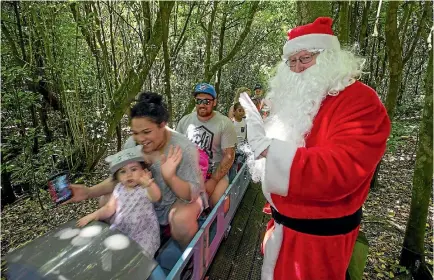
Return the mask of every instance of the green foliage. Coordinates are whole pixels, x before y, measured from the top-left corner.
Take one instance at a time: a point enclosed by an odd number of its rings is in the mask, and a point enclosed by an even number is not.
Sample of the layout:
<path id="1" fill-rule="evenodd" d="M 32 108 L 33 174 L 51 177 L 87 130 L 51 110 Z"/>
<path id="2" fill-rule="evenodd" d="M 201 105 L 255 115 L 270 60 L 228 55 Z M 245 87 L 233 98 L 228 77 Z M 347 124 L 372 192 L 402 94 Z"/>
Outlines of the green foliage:
<path id="1" fill-rule="evenodd" d="M 405 120 L 397 120 L 393 123 L 392 130 L 391 134 L 387 143 L 387 148 L 389 152 L 394 153 L 402 144 L 402 140 L 408 138 L 413 137 L 417 134 L 418 128 L 417 124 L 417 120 L 413 119 L 409 119 Z"/>
<path id="2" fill-rule="evenodd" d="M 114 129 L 127 111 L 131 101 L 141 89 L 164 93 L 164 63 L 158 21 L 161 5 L 157 2 L 50 2 L 19 2 L 5 2 L 2 6 L 1 74 L 2 84 L 2 170 L 12 172 L 13 186 L 36 180 L 41 185 L 51 169 L 50 154 L 59 154 L 61 167 L 73 170 L 87 168 L 90 172 L 113 141 Z M 235 90 L 241 87 L 253 88 L 255 83 L 261 83 L 267 92 L 268 82 L 281 58 L 282 48 L 286 40 L 286 32 L 301 20 L 337 13 L 338 2 L 260 1 L 249 31 L 236 55 L 221 69 L 220 92 L 217 110 L 226 113 L 233 102 Z M 205 70 L 207 27 L 214 3 L 202 1 L 175 2 L 170 14 L 168 44 L 170 59 L 170 92 L 165 94 L 165 100 L 172 100 L 172 114 L 174 122 L 178 121 L 190 101 L 193 86 L 205 79 Z M 248 1 L 226 1 L 218 3 L 211 36 L 210 57 L 212 66 L 219 62 L 219 55 L 226 57 L 236 44 L 250 18 L 252 3 Z M 421 73 L 426 67 L 425 44 L 419 44 L 414 51 L 414 57 L 406 64 L 407 82 L 401 86 L 402 91 L 397 111 L 398 116 L 414 117 L 422 110 L 418 85 Z M 387 3 L 383 5 L 379 20 L 379 45 L 371 35 L 375 19 L 377 3 L 373 3 L 369 9 L 366 51 L 368 62 L 372 67 L 370 84 L 382 93 L 388 84 L 387 69 L 381 69 L 386 56 L 384 50 L 384 28 Z M 408 132 L 398 123 L 390 140 L 389 150 L 397 147 L 400 135 Z M 417 30 L 417 14 L 409 14 L 408 34 Z M 355 25 L 354 32 L 359 35 L 362 18 L 358 17 L 350 23 Z M 226 21 L 222 50 L 219 38 L 224 17 Z M 358 15 L 362 15 L 365 4 L 358 3 Z M 402 22 L 404 7 L 400 6 L 398 14 Z M 405 39 L 404 50 L 408 49 L 411 41 Z M 360 36 L 350 36 L 353 41 Z M 211 81 L 214 85 L 215 74 Z"/>

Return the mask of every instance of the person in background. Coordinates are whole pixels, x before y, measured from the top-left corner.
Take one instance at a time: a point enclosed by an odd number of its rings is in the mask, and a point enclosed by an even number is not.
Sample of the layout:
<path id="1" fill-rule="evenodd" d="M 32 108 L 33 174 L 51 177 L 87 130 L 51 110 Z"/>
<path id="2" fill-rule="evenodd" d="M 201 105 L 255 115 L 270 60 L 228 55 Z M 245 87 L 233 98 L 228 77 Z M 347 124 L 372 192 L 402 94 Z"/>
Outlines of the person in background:
<path id="1" fill-rule="evenodd" d="M 254 90 L 254 94 L 251 99 L 254 100 L 252 99 L 257 99 L 262 100 L 264 97 L 264 92 L 261 84 L 260 83 L 256 83 L 258 84 L 255 84 Z"/>
<path id="2" fill-rule="evenodd" d="M 234 100 L 232 105 L 231 106 L 229 110 L 228 116 L 233 122 L 234 118 L 234 104 L 239 102 L 239 98 L 241 93 L 243 92 L 247 92 L 250 96 L 251 92 L 251 90 L 249 88 L 245 87 L 239 87 L 235 92 Z"/>
<path id="3" fill-rule="evenodd" d="M 239 102 L 238 102 L 234 104 L 234 117 L 233 122 L 237 136 L 237 144 L 242 144 L 247 138 L 247 128 L 246 123 L 244 117 L 245 117 L 245 113 L 244 109 Z"/>
<path id="4" fill-rule="evenodd" d="M 230 171 L 229 176 L 230 182 L 233 180 L 245 159 L 244 152 L 242 151 L 243 147 L 247 141 L 247 126 L 245 120 L 245 113 L 244 109 L 239 102 L 234 104 L 234 117 L 233 122 L 237 136 L 237 142 L 235 154 L 235 158 L 234 163 Z"/>
<path id="5" fill-rule="evenodd" d="M 251 98 L 256 107 L 263 119 L 265 119 L 268 115 L 271 107 L 271 103 L 268 99 L 264 98 L 264 91 L 261 84 L 257 83 L 254 88 L 254 94 Z"/>
<path id="6" fill-rule="evenodd" d="M 161 198 L 161 192 L 159 187 L 152 178 L 152 175 L 144 161 L 141 145 L 131 148 L 122 150 L 116 154 L 105 158 L 110 164 L 110 171 L 114 180 L 119 181 L 114 189 L 113 194 L 105 205 L 96 211 L 78 220 L 77 224 L 80 228 L 95 220 L 103 220 L 111 217 L 111 229 L 116 228 L 138 243 L 141 247 L 144 254 L 151 258 L 153 258 L 160 245 L 160 233 L 158 220 L 152 202 L 158 202 Z M 181 159 L 175 154 L 171 154 L 167 160 L 176 167 Z"/>
<path id="7" fill-rule="evenodd" d="M 224 193 L 230 183 L 227 175 L 234 161 L 235 151 L 235 146 L 237 142 L 237 136 L 233 125 L 230 119 L 218 112 L 213 110 L 216 105 L 216 92 L 212 85 L 205 83 L 201 83 L 195 86 L 193 94 L 196 104 L 196 111 L 183 117 L 179 122 L 176 130 L 186 136 L 201 149 L 207 153 L 210 162 L 207 180 L 205 183 L 205 188 L 210 198 L 210 206 L 215 206 Z"/>

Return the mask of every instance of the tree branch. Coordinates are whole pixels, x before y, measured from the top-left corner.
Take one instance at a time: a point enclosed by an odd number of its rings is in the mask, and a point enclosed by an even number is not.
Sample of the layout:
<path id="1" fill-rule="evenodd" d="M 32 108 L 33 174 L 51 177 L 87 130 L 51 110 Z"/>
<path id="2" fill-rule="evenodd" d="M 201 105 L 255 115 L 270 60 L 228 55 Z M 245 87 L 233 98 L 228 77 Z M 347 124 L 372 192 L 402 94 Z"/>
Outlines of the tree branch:
<path id="1" fill-rule="evenodd" d="M 209 82 L 210 81 L 206 78 L 209 74 L 210 69 L 211 65 L 211 48 L 212 40 L 213 26 L 217 9 L 218 4 L 219 2 L 218 1 L 214 1 L 211 15 L 210 20 L 208 23 L 207 29 L 207 33 L 205 51 L 205 60 L 204 71 L 205 81 Z"/>
<path id="2" fill-rule="evenodd" d="M 420 37 L 422 29 L 424 28 L 424 23 L 428 13 L 428 11 L 430 8 L 429 2 L 426 2 L 424 8 L 422 15 L 419 20 L 418 27 L 417 31 L 410 46 L 403 59 L 403 65 L 405 65 L 412 56 L 416 47 L 418 41 Z"/>
<path id="3" fill-rule="evenodd" d="M 205 79 L 209 81 L 216 71 L 222 67 L 226 64 L 232 59 L 242 46 L 243 43 L 250 31 L 251 25 L 253 21 L 260 2 L 259 1 L 254 1 L 250 10 L 248 20 L 243 31 L 235 44 L 232 49 L 226 57 L 219 61 L 212 67 L 208 77 Z"/>
<path id="4" fill-rule="evenodd" d="M 92 53 L 95 57 L 99 57 L 99 53 L 98 51 L 93 44 L 92 41 L 89 31 L 83 26 L 82 21 L 81 15 L 78 9 L 77 4 L 76 2 L 72 2 L 70 5 L 71 12 L 75 21 L 80 28 L 80 30 L 86 41 Z"/>
<path id="5" fill-rule="evenodd" d="M 171 57 L 176 57 L 178 53 L 181 48 L 182 47 L 181 42 L 183 42 L 183 38 L 185 33 L 192 14 L 192 12 L 196 4 L 194 1 L 193 3 L 190 7 L 189 12 L 187 17 L 180 35 L 175 47 L 171 53 Z"/>
<path id="6" fill-rule="evenodd" d="M 1 24 L 1 29 L 3 34 L 8 42 L 10 46 L 10 50 L 11 50 L 16 62 L 21 66 L 24 66 L 26 62 L 23 60 L 21 58 L 17 50 L 17 48 L 10 34 L 10 33 L 2 19 Z"/>
<path id="7" fill-rule="evenodd" d="M 406 2 L 402 5 L 404 5 L 404 10 L 403 21 L 400 22 L 398 29 L 401 33 L 402 31 L 402 36 L 401 41 L 403 45 L 407 34 L 406 33 L 408 26 L 410 16 L 411 17 L 414 7 L 415 2 Z"/>

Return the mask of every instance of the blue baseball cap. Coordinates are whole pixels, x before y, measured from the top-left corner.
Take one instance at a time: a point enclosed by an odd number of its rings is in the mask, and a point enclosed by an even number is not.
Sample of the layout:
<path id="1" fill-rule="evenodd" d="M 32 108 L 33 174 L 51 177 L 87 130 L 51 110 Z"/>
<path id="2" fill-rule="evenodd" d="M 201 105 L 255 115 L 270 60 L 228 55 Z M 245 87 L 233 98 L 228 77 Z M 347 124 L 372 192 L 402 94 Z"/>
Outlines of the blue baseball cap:
<path id="1" fill-rule="evenodd" d="M 195 86 L 193 94 L 195 96 L 200 93 L 203 93 L 211 95 L 215 100 L 216 97 L 216 93 L 215 89 L 212 85 L 205 83 L 200 83 Z"/>

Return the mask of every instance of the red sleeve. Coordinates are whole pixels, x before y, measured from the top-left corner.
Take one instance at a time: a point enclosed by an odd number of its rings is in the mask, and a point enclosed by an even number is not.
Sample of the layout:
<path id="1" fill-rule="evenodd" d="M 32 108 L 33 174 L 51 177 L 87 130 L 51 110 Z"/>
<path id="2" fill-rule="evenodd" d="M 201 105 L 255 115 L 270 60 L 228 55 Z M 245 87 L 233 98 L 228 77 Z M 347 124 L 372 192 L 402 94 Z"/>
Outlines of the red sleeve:
<path id="1" fill-rule="evenodd" d="M 298 148 L 295 154 L 290 171 L 290 178 L 288 196 L 301 196 L 305 198 L 323 201 L 332 201 L 341 199 L 351 193 L 370 176 L 385 152 L 387 139 L 390 133 L 390 122 L 385 109 L 381 102 L 374 92 L 357 96 L 357 92 L 350 92 L 346 94 L 356 95 L 356 98 L 347 98 L 337 107 L 331 118 L 326 139 L 320 147 Z"/>
<path id="2" fill-rule="evenodd" d="M 374 91 L 364 87 L 358 87 L 362 92 L 353 91 L 342 93 L 348 96 L 342 96 L 336 104 L 328 107 L 321 117 L 314 125 L 326 126 L 316 140 L 319 144 L 307 148 L 303 147 L 297 148 L 291 143 L 274 140 L 269 149 L 267 157 L 267 166 L 265 191 L 278 195 L 323 201 L 333 201 L 341 199 L 354 191 L 371 176 L 376 166 L 385 152 L 387 139 L 390 133 L 390 122 L 386 110 Z"/>

